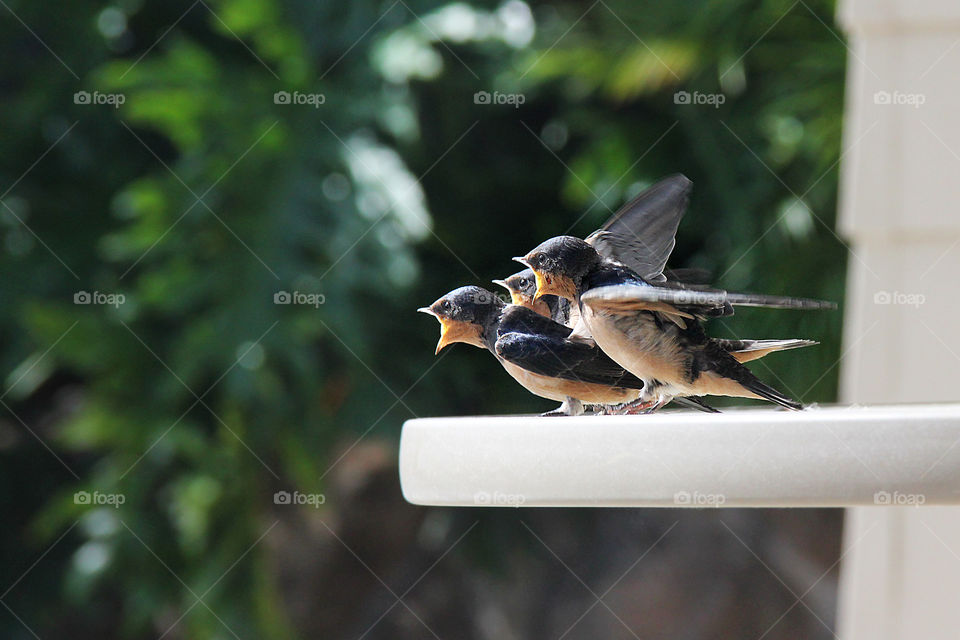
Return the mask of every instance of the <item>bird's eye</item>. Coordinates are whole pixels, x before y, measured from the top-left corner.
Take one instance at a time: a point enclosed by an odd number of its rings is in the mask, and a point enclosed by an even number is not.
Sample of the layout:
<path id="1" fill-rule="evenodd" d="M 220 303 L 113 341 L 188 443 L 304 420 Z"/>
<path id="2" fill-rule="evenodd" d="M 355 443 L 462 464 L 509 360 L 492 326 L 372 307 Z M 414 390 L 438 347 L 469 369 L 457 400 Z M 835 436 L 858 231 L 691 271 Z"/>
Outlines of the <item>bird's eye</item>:
<path id="1" fill-rule="evenodd" d="M 525 278 L 521 278 L 518 283 L 521 288 L 525 288 L 528 284 L 528 280 Z"/>
<path id="2" fill-rule="evenodd" d="M 546 263 L 546 256 L 543 254 L 539 254 L 536 258 L 536 264 L 541 267 Z"/>
<path id="3" fill-rule="evenodd" d="M 441 305 L 441 310 L 447 312 L 449 312 L 452 308 L 452 304 L 448 301 L 444 301 Z"/>

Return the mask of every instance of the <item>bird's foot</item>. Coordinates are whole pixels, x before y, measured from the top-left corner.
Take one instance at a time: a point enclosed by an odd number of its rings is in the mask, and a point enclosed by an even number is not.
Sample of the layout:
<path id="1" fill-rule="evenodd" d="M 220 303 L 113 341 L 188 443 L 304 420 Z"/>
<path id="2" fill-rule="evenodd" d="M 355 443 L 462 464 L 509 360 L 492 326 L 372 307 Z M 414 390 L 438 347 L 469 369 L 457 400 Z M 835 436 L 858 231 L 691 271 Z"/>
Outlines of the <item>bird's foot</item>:
<path id="1" fill-rule="evenodd" d="M 634 401 L 610 407 L 610 411 L 611 415 L 634 415 L 648 413 L 659 408 L 659 404 L 658 400 L 646 400 L 639 399 Z"/>
<path id="2" fill-rule="evenodd" d="M 541 417 L 572 416 L 581 415 L 584 411 L 583 404 L 578 400 L 567 396 L 566 400 L 556 409 L 542 414 Z"/>

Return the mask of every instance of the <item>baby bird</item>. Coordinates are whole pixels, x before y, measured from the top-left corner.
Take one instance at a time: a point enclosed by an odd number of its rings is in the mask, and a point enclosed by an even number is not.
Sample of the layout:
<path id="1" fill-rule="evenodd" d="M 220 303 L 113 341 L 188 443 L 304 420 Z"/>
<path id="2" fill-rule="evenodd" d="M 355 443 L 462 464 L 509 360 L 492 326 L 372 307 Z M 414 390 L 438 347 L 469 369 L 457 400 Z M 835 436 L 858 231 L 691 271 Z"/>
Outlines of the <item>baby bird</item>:
<path id="1" fill-rule="evenodd" d="M 641 398 L 652 412 L 676 397 L 714 395 L 765 399 L 791 409 L 801 409 L 800 404 L 756 378 L 741 362 L 775 351 L 814 344 L 803 340 L 765 341 L 720 341 L 707 337 L 700 323 L 702 319 L 733 314 L 733 305 L 812 309 L 834 308 L 832 303 L 805 299 L 734 293 L 702 288 L 690 289 L 667 281 L 662 272 L 670 250 L 661 251 L 656 258 L 646 258 L 647 272 L 640 274 L 622 264 L 601 255 L 588 242 L 569 236 L 559 236 L 546 241 L 517 261 L 534 270 L 537 287 L 535 298 L 548 294 L 566 298 L 579 308 L 584 328 L 606 354 L 646 383 Z M 740 358 L 728 351 L 732 348 L 747 350 Z M 577 340 L 579 329 L 569 338 Z"/>
<path id="2" fill-rule="evenodd" d="M 525 307 L 541 315 L 552 319 L 556 322 L 571 327 L 575 326 L 579 318 L 579 311 L 573 307 L 568 300 L 552 295 L 546 295 L 536 298 L 536 286 L 535 275 L 531 269 L 525 269 L 502 280 L 492 280 L 493 283 L 505 288 L 510 293 L 512 304 Z"/>

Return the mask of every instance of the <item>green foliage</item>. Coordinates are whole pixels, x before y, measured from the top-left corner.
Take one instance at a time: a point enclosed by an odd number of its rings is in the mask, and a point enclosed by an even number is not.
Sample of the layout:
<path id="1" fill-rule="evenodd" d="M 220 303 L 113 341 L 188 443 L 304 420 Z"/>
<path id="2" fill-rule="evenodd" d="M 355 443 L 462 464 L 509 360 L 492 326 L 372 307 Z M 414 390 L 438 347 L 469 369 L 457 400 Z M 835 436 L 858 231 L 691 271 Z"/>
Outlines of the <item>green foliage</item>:
<path id="1" fill-rule="evenodd" d="M 12 527 L 4 527 L 3 585 L 13 584 L 33 558 L 70 531 L 6 599 L 43 636 L 66 620 L 112 620 L 103 636 L 149 637 L 216 585 L 180 623 L 185 638 L 225 637 L 224 622 L 258 637 L 293 637 L 257 541 L 273 522 L 271 494 L 282 487 L 323 492 L 325 473 L 341 448 L 368 432 L 396 438 L 403 419 L 415 415 L 543 411 L 550 406 L 515 386 L 486 354 L 460 346 L 434 360 L 435 325 L 412 311 L 462 283 L 481 284 L 514 271 L 509 260 L 552 234 L 591 232 L 627 197 L 663 175 L 682 170 L 696 182 L 692 206 L 680 232 L 673 266 L 708 267 L 726 288 L 842 299 L 846 253 L 834 229 L 845 49 L 829 27 L 832 2 L 789 5 L 770 1 L 639 3 L 545 3 L 535 6 L 536 35 L 526 43 L 524 4 L 324 3 L 270 0 L 213 0 L 205 3 L 72 3 L 52 11 L 38 3 L 12 1 L 0 29 L 9 64 L 4 65 L 2 188 L 1 364 L 6 372 L 2 485 Z M 717 335 L 817 338 L 820 348 L 772 358 L 757 373 L 808 402 L 834 399 L 841 315 L 747 311 L 713 330 Z M 77 490 L 125 495 L 121 509 L 74 504 Z M 73 304 L 76 291 L 122 293 L 126 301 L 117 307 Z M 474 104 L 479 90 L 524 94 L 521 107 Z M 321 306 L 273 304 L 278 291 L 323 294 Z M 121 107 L 73 103 L 80 90 L 125 96 Z M 676 104 L 676 91 L 723 95 L 720 106 Z M 276 104 L 277 91 L 324 95 L 323 105 Z M 19 622 L 6 617 L 3 636 L 23 635 Z M 474 16 L 466 33 L 455 15 Z"/>

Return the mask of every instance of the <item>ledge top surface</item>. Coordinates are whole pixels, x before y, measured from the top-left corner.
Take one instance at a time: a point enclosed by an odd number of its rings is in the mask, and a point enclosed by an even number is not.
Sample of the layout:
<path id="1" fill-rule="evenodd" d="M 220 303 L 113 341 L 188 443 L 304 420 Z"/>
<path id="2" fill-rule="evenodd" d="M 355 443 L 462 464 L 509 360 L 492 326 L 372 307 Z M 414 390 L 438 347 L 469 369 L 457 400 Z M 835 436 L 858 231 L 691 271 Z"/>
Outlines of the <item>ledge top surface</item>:
<path id="1" fill-rule="evenodd" d="M 400 445 L 400 477 L 405 498 L 415 504 L 457 506 L 577 506 L 712 507 L 762 506 L 793 507 L 870 505 L 905 506 L 960 504 L 960 404 L 920 404 L 910 405 L 812 407 L 800 412 L 765 409 L 731 409 L 717 415 L 691 411 L 666 411 L 651 415 L 542 418 L 528 415 L 419 418 L 405 422 Z"/>

